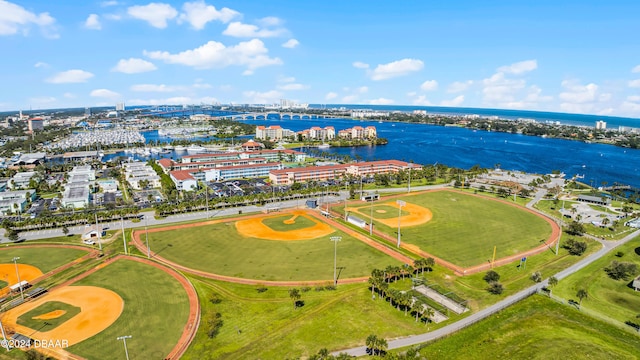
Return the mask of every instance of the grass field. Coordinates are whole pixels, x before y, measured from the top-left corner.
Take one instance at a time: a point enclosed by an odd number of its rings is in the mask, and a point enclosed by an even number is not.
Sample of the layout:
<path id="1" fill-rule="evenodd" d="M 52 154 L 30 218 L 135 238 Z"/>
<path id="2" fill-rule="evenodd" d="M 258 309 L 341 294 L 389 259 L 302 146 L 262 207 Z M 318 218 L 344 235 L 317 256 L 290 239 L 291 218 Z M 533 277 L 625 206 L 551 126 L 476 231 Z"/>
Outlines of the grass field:
<path id="1" fill-rule="evenodd" d="M 252 286 L 223 283 L 207 279 L 193 281 L 199 294 L 204 320 L 211 312 L 220 312 L 224 323 L 217 338 L 209 339 L 206 335 L 206 327 L 201 326 L 194 341 L 182 360 L 230 359 L 292 359 L 317 353 L 322 348 L 334 350 L 363 344 L 367 336 L 374 332 L 388 337 L 407 335 L 426 331 L 425 324 L 417 323 L 410 317 L 381 300 L 373 300 L 365 284 L 340 285 L 336 291 L 317 291 L 313 288 L 301 294 L 304 306 L 294 310 L 286 288 L 269 287 L 267 291 L 260 293 Z M 219 304 L 212 304 L 208 299 L 213 292 L 222 300 Z"/>
<path id="2" fill-rule="evenodd" d="M 19 263 L 32 265 L 38 268 L 44 273 L 48 272 L 63 265 L 81 257 L 87 254 L 87 252 L 79 249 L 73 249 L 49 247 L 31 247 L 15 248 L 8 247 L 4 248 L 0 248 L 0 263 L 12 263 L 12 258 L 20 256 Z"/>
<path id="3" fill-rule="evenodd" d="M 453 335 L 428 345 L 420 351 L 421 355 L 431 359 L 607 359 L 637 359 L 640 355 L 640 338 L 636 335 L 627 332 L 582 314 L 574 309 L 554 302 L 542 296 L 533 296 L 491 317 Z"/>
<path id="4" fill-rule="evenodd" d="M 177 342 L 187 321 L 189 310 L 189 305 L 187 295 L 180 283 L 171 276 L 158 268 L 126 259 L 120 259 L 77 282 L 73 285 L 88 285 L 106 288 L 115 292 L 121 296 L 125 304 L 123 312 L 115 323 L 99 334 L 69 348 L 70 352 L 77 354 L 88 359 L 103 359 L 107 353 L 109 358 L 124 358 L 123 343 L 115 339 L 120 336 L 129 335 L 133 337 L 126 342 L 132 359 L 160 359 L 167 355 Z"/>
<path id="5" fill-rule="evenodd" d="M 589 265 L 583 270 L 564 279 L 553 289 L 553 294 L 564 298 L 578 300 L 575 295 L 579 289 L 587 289 L 588 297 L 583 301 L 582 306 L 600 313 L 621 322 L 630 321 L 639 324 L 640 320 L 636 316 L 640 314 L 640 292 L 635 292 L 629 285 L 632 280 L 615 280 L 610 278 L 604 270 L 614 260 L 621 262 L 632 262 L 640 266 L 640 238 L 636 238 L 602 258 Z M 615 254 L 619 251 L 624 255 L 618 258 Z"/>
<path id="6" fill-rule="evenodd" d="M 339 278 L 349 278 L 369 275 L 373 268 L 399 264 L 398 261 L 337 230 L 328 236 L 310 240 L 284 241 L 274 241 L 243 237 L 237 232 L 233 223 L 220 223 L 212 225 L 193 227 L 189 231 L 177 230 L 149 233 L 149 240 L 152 251 L 169 260 L 194 269 L 222 275 L 263 280 L 333 280 L 334 252 L 334 244 L 329 240 L 330 236 L 341 236 L 342 240 L 337 245 L 337 264 L 339 268 Z M 277 217 L 282 220 L 286 217 Z"/>
<path id="7" fill-rule="evenodd" d="M 362 211 L 366 214 L 370 214 L 374 219 L 380 219 L 397 218 L 399 212 L 397 208 L 388 205 L 372 203 L 370 202 L 368 206 L 362 207 L 360 211 Z M 405 216 L 409 214 L 406 210 L 400 210 L 400 216 Z"/>
<path id="8" fill-rule="evenodd" d="M 421 194 L 401 197 L 404 201 L 429 209 L 433 214 L 432 220 L 423 225 L 404 227 L 402 231 L 402 242 L 415 245 L 427 252 L 464 267 L 477 265 L 491 259 L 494 247 L 497 247 L 496 258 L 508 256 L 536 247 L 546 240 L 551 233 L 551 228 L 545 220 L 535 215 L 520 209 L 488 198 L 478 197 L 457 192 L 445 191 L 438 191 Z M 375 221 L 373 226 L 393 237 L 397 236 L 397 230 Z M 368 204 L 361 204 L 362 213 L 369 214 Z M 334 208 L 339 211 L 339 207 Z"/>
<path id="9" fill-rule="evenodd" d="M 18 318 L 18 324 L 26 326 L 34 330 L 43 331 L 48 331 L 54 329 L 80 312 L 80 308 L 69 304 L 57 301 L 49 301 L 34 309 L 24 314 Z M 57 310 L 61 310 L 65 313 L 58 317 L 49 319 L 33 319 L 37 317 Z"/>
<path id="10" fill-rule="evenodd" d="M 263 219 L 261 222 L 270 228 L 276 231 L 288 231 L 308 228 L 312 227 L 317 223 L 303 216 L 296 216 L 294 220 L 294 216 L 290 215 L 284 215 L 282 216 L 273 217 Z M 289 223 L 292 219 L 294 223 Z"/>

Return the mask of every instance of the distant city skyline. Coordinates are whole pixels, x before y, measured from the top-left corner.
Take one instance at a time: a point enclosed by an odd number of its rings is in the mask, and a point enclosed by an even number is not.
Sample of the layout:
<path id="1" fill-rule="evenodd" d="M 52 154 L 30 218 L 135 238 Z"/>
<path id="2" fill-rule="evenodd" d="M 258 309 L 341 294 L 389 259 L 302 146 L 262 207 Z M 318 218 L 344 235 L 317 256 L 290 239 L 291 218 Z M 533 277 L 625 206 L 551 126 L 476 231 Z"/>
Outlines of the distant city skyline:
<path id="1" fill-rule="evenodd" d="M 0 0 L 0 42 L 4 55 L 1 73 L 5 89 L 0 100 L 0 110 L 111 106 L 121 103 L 132 105 L 237 103 L 271 104 L 287 98 L 300 103 L 441 106 L 533 110 L 640 118 L 640 24 L 636 19 L 640 4 L 632 1 L 553 1 L 489 2 L 458 1 L 444 2 L 408 1 L 397 3 L 377 1 L 186 1 L 111 1 L 67 2 Z"/>

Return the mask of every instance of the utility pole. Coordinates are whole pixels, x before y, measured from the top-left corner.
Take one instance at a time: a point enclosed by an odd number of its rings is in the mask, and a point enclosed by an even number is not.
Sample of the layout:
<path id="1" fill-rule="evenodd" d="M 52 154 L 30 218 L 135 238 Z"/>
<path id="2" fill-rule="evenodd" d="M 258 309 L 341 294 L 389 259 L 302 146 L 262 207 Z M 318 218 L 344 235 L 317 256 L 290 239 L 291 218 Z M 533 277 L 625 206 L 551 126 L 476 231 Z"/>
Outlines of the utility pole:
<path id="1" fill-rule="evenodd" d="M 20 257 L 15 257 L 11 260 L 14 262 L 16 273 L 18 283 L 21 296 L 21 299 L 24 300 L 23 290 L 23 286 L 22 286 L 18 268 L 17 264 L 17 260 L 20 260 Z"/>
<path id="2" fill-rule="evenodd" d="M 99 250 L 102 252 L 102 246 L 101 241 L 102 231 L 99 227 L 98 219 L 97 216 L 97 212 L 94 212 L 96 226 L 96 230 L 98 237 Z"/>
<path id="3" fill-rule="evenodd" d="M 126 236 L 123 222 L 123 218 L 121 215 L 121 227 L 123 239 L 123 243 L 125 255 L 128 255 L 127 245 L 126 240 Z"/>
<path id="4" fill-rule="evenodd" d="M 148 233 L 147 218 L 145 214 L 145 234 L 146 238 L 147 252 L 147 257 L 150 258 L 150 249 L 149 244 Z"/>
<path id="5" fill-rule="evenodd" d="M 117 340 L 122 340 L 124 344 L 125 353 L 126 357 L 127 360 L 129 360 L 128 350 L 127 347 L 126 343 L 126 339 L 130 339 L 133 337 L 130 335 L 126 336 L 123 336 L 117 337 Z"/>
<path id="6" fill-rule="evenodd" d="M 406 202 L 402 200 L 397 200 L 396 203 L 397 204 L 399 209 L 398 222 L 397 242 L 397 246 L 399 249 L 401 242 L 401 215 L 402 207 L 406 205 Z"/>

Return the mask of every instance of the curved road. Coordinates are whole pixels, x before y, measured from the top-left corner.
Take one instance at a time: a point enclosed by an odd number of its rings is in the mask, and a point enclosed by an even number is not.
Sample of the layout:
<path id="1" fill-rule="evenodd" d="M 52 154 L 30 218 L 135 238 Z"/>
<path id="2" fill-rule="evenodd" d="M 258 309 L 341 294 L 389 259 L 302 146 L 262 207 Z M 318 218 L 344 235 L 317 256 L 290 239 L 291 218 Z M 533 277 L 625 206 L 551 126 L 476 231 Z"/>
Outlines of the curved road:
<path id="1" fill-rule="evenodd" d="M 432 341 L 450 334 L 462 329 L 491 315 L 511 305 L 522 300 L 535 293 L 540 289 L 548 285 L 548 279 L 545 280 L 506 298 L 493 305 L 479 311 L 463 319 L 439 329 L 427 333 L 388 341 L 388 348 L 392 349 L 410 346 Z M 590 255 L 578 262 L 554 275 L 559 280 L 564 278 L 580 270 L 608 253 L 617 247 L 627 242 L 640 235 L 640 230 L 637 230 L 620 240 L 616 241 L 606 241 L 595 238 L 594 239 L 602 244 L 602 248 L 598 251 Z M 333 354 L 346 353 L 353 356 L 362 356 L 367 355 L 365 346 L 364 346 L 334 352 Z M 540 199 L 544 195 L 539 192 L 533 202 Z"/>

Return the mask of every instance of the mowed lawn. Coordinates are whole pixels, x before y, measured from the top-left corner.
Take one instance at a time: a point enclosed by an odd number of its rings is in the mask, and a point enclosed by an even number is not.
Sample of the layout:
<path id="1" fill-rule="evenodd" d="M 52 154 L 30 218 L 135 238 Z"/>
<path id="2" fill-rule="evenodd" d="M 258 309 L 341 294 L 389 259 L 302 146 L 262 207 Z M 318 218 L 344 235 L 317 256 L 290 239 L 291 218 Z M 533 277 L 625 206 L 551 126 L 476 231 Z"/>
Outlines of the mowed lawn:
<path id="1" fill-rule="evenodd" d="M 131 335 L 131 339 L 127 340 L 127 345 L 131 359 L 163 359 L 177 343 L 188 320 L 189 304 L 187 294 L 181 284 L 170 275 L 158 268 L 131 260 L 121 259 L 112 263 L 72 285 L 87 285 L 101 287 L 114 291 L 122 297 L 125 305 L 122 313 L 116 322 L 99 334 L 69 348 L 69 351 L 88 359 L 124 358 L 123 342 L 115 339 L 120 336 Z"/>
<path id="2" fill-rule="evenodd" d="M 584 269 L 561 280 L 553 290 L 553 294 L 567 299 L 579 300 L 576 296 L 578 290 L 583 289 L 587 291 L 588 297 L 581 302 L 583 307 L 593 310 L 623 323 L 629 321 L 636 324 L 640 324 L 640 318 L 635 317 L 640 314 L 640 292 L 636 292 L 630 285 L 632 281 L 631 275 L 627 280 L 615 280 L 609 277 L 605 270 L 613 261 L 634 263 L 640 269 L 640 236 L 613 251 L 606 256 L 595 261 Z M 622 255 L 621 257 L 615 256 L 619 251 Z M 638 276 L 635 272 L 632 276 Z"/>
<path id="3" fill-rule="evenodd" d="M 201 226 L 184 229 L 149 233 L 149 240 L 152 251 L 169 260 L 194 269 L 216 274 L 262 280 L 332 280 L 334 265 L 334 244 L 329 238 L 333 236 L 341 236 L 342 240 L 337 245 L 337 262 L 339 278 L 350 278 L 370 275 L 372 269 L 401 264 L 400 262 L 344 233 L 337 231 L 327 236 L 310 240 L 284 241 L 267 240 L 244 237 L 237 232 L 233 221 L 211 225 Z M 284 225 L 278 225 L 278 231 L 284 231 Z M 280 224 L 289 217 L 280 217 Z M 299 228 L 294 224 L 290 226 L 292 230 Z"/>
<path id="4" fill-rule="evenodd" d="M 557 303 L 540 295 L 535 295 L 491 317 L 427 346 L 419 352 L 428 359 L 597 359 L 637 359 L 640 355 L 640 342 L 638 336 L 583 314 L 572 308 Z"/>
<path id="5" fill-rule="evenodd" d="M 430 221 L 422 225 L 401 227 L 402 242 L 415 245 L 427 252 L 463 267 L 467 267 L 490 261 L 495 246 L 497 259 L 515 254 L 536 247 L 545 241 L 551 234 L 551 227 L 545 220 L 520 208 L 487 198 L 449 191 L 437 191 L 401 197 L 406 202 L 424 207 L 430 210 L 434 216 Z M 375 221 L 374 215 L 374 226 L 392 237 L 397 237 L 397 229 Z M 368 205 L 363 204 L 362 211 L 368 213 Z"/>
<path id="6" fill-rule="evenodd" d="M 19 257 L 18 263 L 31 265 L 37 267 L 44 273 L 48 272 L 77 259 L 87 254 L 87 251 L 77 249 L 61 248 L 60 247 L 28 247 L 14 248 L 10 247 L 0 248 L 0 263 L 7 264 L 13 263 L 12 260 L 15 257 Z"/>

